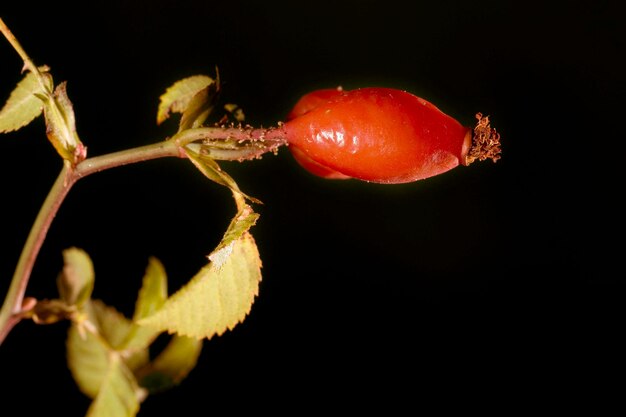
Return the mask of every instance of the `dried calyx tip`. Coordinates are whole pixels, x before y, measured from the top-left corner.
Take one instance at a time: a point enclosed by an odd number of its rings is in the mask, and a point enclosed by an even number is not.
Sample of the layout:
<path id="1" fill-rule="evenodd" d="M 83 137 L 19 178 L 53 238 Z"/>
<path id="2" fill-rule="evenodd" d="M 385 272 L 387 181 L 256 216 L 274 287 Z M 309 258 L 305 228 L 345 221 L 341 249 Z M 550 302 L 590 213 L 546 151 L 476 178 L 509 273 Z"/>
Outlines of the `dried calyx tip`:
<path id="1" fill-rule="evenodd" d="M 489 121 L 489 116 L 484 116 L 480 113 L 476 113 L 476 118 L 478 121 L 474 129 L 471 148 L 470 148 L 466 157 L 466 164 L 469 165 L 477 159 L 481 161 L 488 159 L 490 159 L 494 162 L 500 159 L 501 150 L 500 143 L 500 134 L 496 132 L 496 129 L 491 127 Z"/>

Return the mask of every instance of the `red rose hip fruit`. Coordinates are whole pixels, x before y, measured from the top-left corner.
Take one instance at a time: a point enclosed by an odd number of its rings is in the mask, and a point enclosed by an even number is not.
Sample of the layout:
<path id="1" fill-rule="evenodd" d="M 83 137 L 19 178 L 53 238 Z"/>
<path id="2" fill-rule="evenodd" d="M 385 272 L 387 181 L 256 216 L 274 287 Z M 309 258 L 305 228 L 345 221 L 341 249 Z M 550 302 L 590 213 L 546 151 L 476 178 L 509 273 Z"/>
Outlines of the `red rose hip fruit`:
<path id="1" fill-rule="evenodd" d="M 499 159 L 500 147 L 499 136 L 494 129 L 490 128 L 488 118 L 478 114 L 478 125 L 473 129 L 465 127 L 427 101 L 404 91 L 386 88 L 364 88 L 350 91 L 335 89 L 317 90 L 302 97 L 290 112 L 284 128 L 290 148 L 297 161 L 312 173 L 327 178 L 351 178 L 380 183 L 406 183 L 440 174 L 460 165 L 467 165 L 476 159 Z"/>

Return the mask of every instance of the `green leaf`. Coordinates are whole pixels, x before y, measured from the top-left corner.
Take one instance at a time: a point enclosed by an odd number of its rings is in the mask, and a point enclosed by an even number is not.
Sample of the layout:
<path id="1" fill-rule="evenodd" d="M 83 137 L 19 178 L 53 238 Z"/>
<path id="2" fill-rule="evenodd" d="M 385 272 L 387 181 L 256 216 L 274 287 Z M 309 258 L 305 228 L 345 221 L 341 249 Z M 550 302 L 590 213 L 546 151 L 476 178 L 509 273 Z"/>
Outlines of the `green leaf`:
<path id="1" fill-rule="evenodd" d="M 45 95 L 37 95 L 44 101 L 44 112 L 46 123 L 46 131 L 48 138 L 58 152 L 64 159 L 69 161 L 74 165 L 86 158 L 86 150 L 79 138 L 76 130 L 74 110 L 66 91 L 67 83 L 64 82 L 58 85 L 51 96 Z"/>
<path id="2" fill-rule="evenodd" d="M 141 393 L 130 371 L 145 366 L 148 360 L 148 354 L 147 349 L 133 353 L 117 351 L 114 347 L 116 341 L 122 339 L 130 326 L 130 322 L 114 309 L 99 301 L 90 301 L 85 305 L 86 316 L 84 320 L 73 322 L 68 332 L 67 347 L 67 354 L 68 366 L 81 392 L 93 399 L 99 397 L 107 398 L 110 394 L 102 390 L 111 388 L 120 396 L 124 398 L 128 395 L 124 391 L 128 385 L 132 386 L 132 394 L 134 398 Z"/>
<path id="3" fill-rule="evenodd" d="M 139 401 L 138 396 L 143 395 L 138 391 L 138 387 L 134 377 L 124 364 L 119 355 L 109 355 L 106 372 L 98 393 L 88 410 L 87 417 L 135 417 L 139 409 Z"/>
<path id="4" fill-rule="evenodd" d="M 91 300 L 86 306 L 87 316 L 92 323 L 97 327 L 101 335 L 108 344 L 115 349 L 119 347 L 124 341 L 132 326 L 132 322 L 113 307 L 107 305 L 100 300 Z"/>
<path id="5" fill-rule="evenodd" d="M 152 393 L 167 389 L 180 383 L 196 365 L 199 356 L 202 348 L 202 340 L 181 336 L 174 335 L 164 350 L 149 364 L 138 372 L 140 385 L 148 390 Z"/>
<path id="6" fill-rule="evenodd" d="M 16 130 L 27 125 L 38 116 L 42 113 L 43 103 L 37 96 L 47 93 L 46 92 L 39 81 L 39 76 L 32 72 L 28 72 L 11 93 L 7 101 L 0 112 L 0 132 L 4 133 Z M 51 85 L 51 78 L 47 71 L 49 71 L 49 67 L 39 67 L 40 72 Z"/>
<path id="7" fill-rule="evenodd" d="M 149 355 L 146 345 L 135 344 L 127 346 L 129 340 L 136 325 L 114 308 L 105 304 L 99 300 L 91 300 L 86 305 L 85 311 L 90 322 L 95 326 L 103 340 L 107 343 L 110 348 L 119 351 L 124 351 L 127 364 L 130 369 L 136 369 L 148 362 Z"/>
<path id="8" fill-rule="evenodd" d="M 164 94 L 160 96 L 160 101 L 157 114 L 157 123 L 159 125 L 169 118 L 170 113 L 183 113 L 195 95 L 199 92 L 215 82 L 212 78 L 205 75 L 195 75 L 178 81 L 168 88 L 166 90 Z"/>
<path id="9" fill-rule="evenodd" d="M 220 243 L 208 257 L 215 265 L 216 267 L 220 267 L 228 258 L 232 250 L 234 243 L 242 237 L 250 228 L 256 224 L 259 214 L 255 213 L 250 206 L 244 204 L 230 224 L 223 238 Z"/>
<path id="10" fill-rule="evenodd" d="M 94 285 L 94 271 L 92 262 L 86 252 L 77 248 L 71 248 L 63 251 L 64 265 L 63 269 L 57 279 L 57 285 L 60 296 L 68 305 L 75 305 L 80 308 L 91 296 Z"/>
<path id="11" fill-rule="evenodd" d="M 189 160 L 209 179 L 219 184 L 227 187 L 234 193 L 242 196 L 249 200 L 258 204 L 263 204 L 260 200 L 245 194 L 241 191 L 233 178 L 219 167 L 216 161 L 206 155 L 202 155 L 194 151 L 186 146 L 185 151 Z"/>
<path id="12" fill-rule="evenodd" d="M 68 332 L 67 347 L 67 354 L 68 366 L 80 390 L 91 399 L 96 397 L 105 378 L 109 367 L 109 349 L 106 343 L 95 333 L 81 329 L 78 324 L 72 324 Z"/>
<path id="13" fill-rule="evenodd" d="M 210 84 L 206 87 L 196 93 L 189 102 L 182 114 L 182 115 L 179 127 L 179 131 L 200 127 L 204 122 L 212 111 L 216 103 L 219 90 L 219 80 Z"/>
<path id="14" fill-rule="evenodd" d="M 133 322 L 149 316 L 153 314 L 161 308 L 167 298 L 167 278 L 165 270 L 163 266 L 159 260 L 153 257 L 149 262 L 138 297 L 133 318 Z M 128 350 L 135 350 L 148 347 L 151 343 L 158 335 L 160 331 L 133 323 L 131 328 L 122 347 Z"/>
<path id="15" fill-rule="evenodd" d="M 163 307 L 152 316 L 140 320 L 139 324 L 181 335 L 197 338 L 208 338 L 222 334 L 244 320 L 250 310 L 258 291 L 261 278 L 261 261 L 253 237 L 246 231 L 238 240 L 232 242 L 232 250 L 221 259 L 221 265 L 213 262 L 201 269 L 187 284 L 168 299 Z"/>
<path id="16" fill-rule="evenodd" d="M 167 276 L 164 268 L 162 264 L 158 259 L 151 257 L 143 279 L 142 287 L 139 293 L 134 313 L 133 320 L 137 320 L 149 316 L 161 308 L 167 298 Z"/>

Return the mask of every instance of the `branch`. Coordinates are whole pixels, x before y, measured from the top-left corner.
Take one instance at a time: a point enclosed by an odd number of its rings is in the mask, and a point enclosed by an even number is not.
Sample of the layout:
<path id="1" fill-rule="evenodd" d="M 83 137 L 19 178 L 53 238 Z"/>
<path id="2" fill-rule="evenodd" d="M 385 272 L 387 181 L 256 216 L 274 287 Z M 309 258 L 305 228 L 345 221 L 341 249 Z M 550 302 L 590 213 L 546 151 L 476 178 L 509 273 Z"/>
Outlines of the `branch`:
<path id="1" fill-rule="evenodd" d="M 176 143 L 170 140 L 151 145 L 127 150 L 84 160 L 73 169 L 70 164 L 66 161 L 61 172 L 52 187 L 36 218 L 22 251 L 0 314 L 0 346 L 13 326 L 19 322 L 23 313 L 22 305 L 26 288 L 36 259 L 52 222 L 69 191 L 77 180 L 93 173 L 118 166 L 164 157 L 173 156 L 178 157 L 182 156 Z"/>
<path id="2" fill-rule="evenodd" d="M 73 168 L 69 162 L 65 160 L 63 168 L 42 206 L 28 236 L 14 273 L 11 284 L 0 313 L 0 346 L 15 324 L 19 322 L 26 311 L 34 306 L 30 302 L 28 306 L 22 306 L 27 285 L 36 259 L 52 222 L 62 203 L 73 185 L 80 179 L 97 172 L 116 167 L 164 157 L 187 158 L 184 147 L 196 142 L 226 141 L 233 140 L 252 144 L 265 143 L 262 148 L 254 147 L 256 154 L 275 151 L 277 147 L 285 144 L 283 128 L 260 129 L 246 128 L 247 129 L 213 127 L 186 130 L 165 141 L 83 160 Z M 233 154 L 233 159 L 240 159 L 238 152 Z"/>

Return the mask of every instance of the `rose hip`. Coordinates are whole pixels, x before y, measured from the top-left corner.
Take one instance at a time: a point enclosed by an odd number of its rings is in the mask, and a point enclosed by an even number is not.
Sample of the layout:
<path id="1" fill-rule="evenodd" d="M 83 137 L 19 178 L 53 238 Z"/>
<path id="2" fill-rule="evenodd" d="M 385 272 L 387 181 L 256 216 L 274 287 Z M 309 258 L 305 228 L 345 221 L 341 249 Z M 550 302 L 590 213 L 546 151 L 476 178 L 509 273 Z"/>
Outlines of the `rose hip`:
<path id="1" fill-rule="evenodd" d="M 296 104 L 290 113 L 284 127 L 291 150 L 297 161 L 312 173 L 327 178 L 355 178 L 366 181 L 381 183 L 404 183 L 426 178 L 443 173 L 459 165 L 468 165 L 476 159 L 499 159 L 500 149 L 499 134 L 489 126 L 489 119 L 477 113 L 478 125 L 473 129 L 465 127 L 427 101 L 404 91 L 386 88 L 364 88 L 355 90 L 328 89 L 318 90 L 303 96 Z"/>

